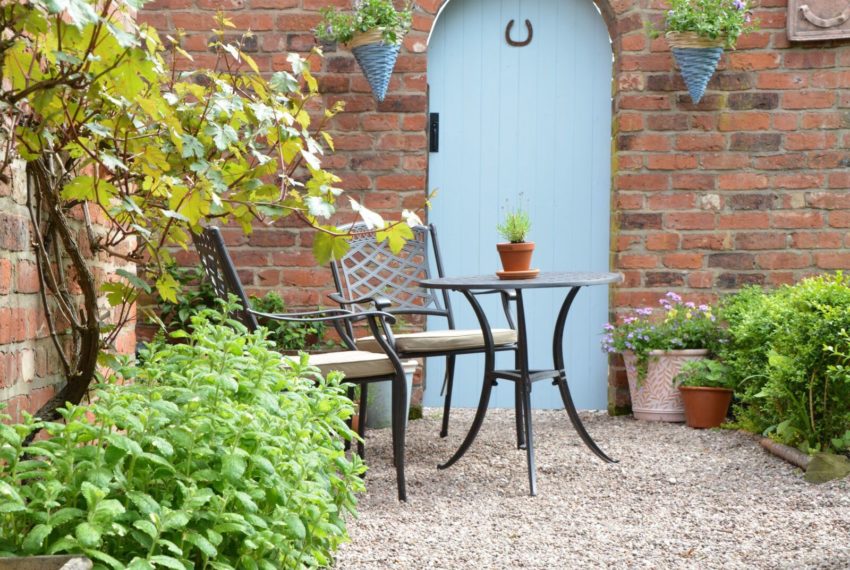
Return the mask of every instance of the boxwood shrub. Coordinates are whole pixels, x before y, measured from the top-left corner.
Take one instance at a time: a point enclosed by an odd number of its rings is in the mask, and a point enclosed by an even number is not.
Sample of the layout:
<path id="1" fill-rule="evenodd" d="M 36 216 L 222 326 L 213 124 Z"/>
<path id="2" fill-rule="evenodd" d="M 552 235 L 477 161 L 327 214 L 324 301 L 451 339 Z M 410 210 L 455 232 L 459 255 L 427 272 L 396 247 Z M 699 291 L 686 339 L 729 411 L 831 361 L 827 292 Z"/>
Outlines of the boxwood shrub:
<path id="1" fill-rule="evenodd" d="M 770 293 L 752 286 L 726 299 L 720 314 L 728 326 L 728 342 L 724 344 L 720 355 L 732 375 L 739 403 L 736 407 L 736 416 L 741 426 L 748 430 L 769 435 L 781 442 L 798 447 L 804 451 L 844 451 L 850 444 L 850 310 L 850 277 L 839 275 L 812 277 L 792 286 L 784 286 Z"/>
<path id="2" fill-rule="evenodd" d="M 354 512 L 356 493 L 363 489 L 361 461 L 344 455 L 342 437 L 353 437 L 343 421 L 354 411 L 337 376 L 324 379 L 303 361 L 285 369 L 263 332 L 251 333 L 209 309 L 195 317 L 193 331 L 185 344 L 154 343 L 143 353 L 137 366 L 128 366 L 98 387 L 90 405 L 69 407 L 63 411 L 65 422 L 40 424 L 29 418 L 19 425 L 0 425 L 0 555 L 85 553 L 102 568 L 237 569 L 303 568 L 330 565 L 334 549 L 346 538 L 345 514 Z M 42 427 L 47 435 L 25 448 L 22 443 L 27 434 Z"/>

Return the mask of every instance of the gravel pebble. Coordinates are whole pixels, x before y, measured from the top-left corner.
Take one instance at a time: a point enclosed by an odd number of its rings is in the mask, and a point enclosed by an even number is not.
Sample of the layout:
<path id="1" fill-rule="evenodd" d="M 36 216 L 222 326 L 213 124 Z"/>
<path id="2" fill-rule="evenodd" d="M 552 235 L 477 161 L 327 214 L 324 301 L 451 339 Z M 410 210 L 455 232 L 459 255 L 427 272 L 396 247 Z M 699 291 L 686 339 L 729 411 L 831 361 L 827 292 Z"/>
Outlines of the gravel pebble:
<path id="1" fill-rule="evenodd" d="M 435 469 L 457 449 L 472 419 L 472 410 L 453 410 L 449 438 L 438 438 L 440 410 L 426 410 L 424 419 L 410 423 L 406 447 L 407 504 L 396 501 L 395 476 L 391 461 L 389 429 L 367 432 L 367 493 L 360 498 L 359 517 L 348 522 L 352 541 L 340 547 L 337 569 L 474 569 L 637 568 L 850 569 L 850 479 L 813 486 L 803 480 L 801 471 L 764 451 L 752 438 L 737 432 L 718 430 L 693 430 L 677 424 L 641 422 L 628 417 L 611 417 L 601 412 L 581 412 L 584 424 L 600 447 L 620 463 L 604 464 L 583 445 L 563 411 L 534 411 L 536 457 L 538 468 L 538 497 L 529 497 L 525 453 L 515 447 L 513 411 L 491 409 L 473 446 L 461 460 L 448 470 Z"/>

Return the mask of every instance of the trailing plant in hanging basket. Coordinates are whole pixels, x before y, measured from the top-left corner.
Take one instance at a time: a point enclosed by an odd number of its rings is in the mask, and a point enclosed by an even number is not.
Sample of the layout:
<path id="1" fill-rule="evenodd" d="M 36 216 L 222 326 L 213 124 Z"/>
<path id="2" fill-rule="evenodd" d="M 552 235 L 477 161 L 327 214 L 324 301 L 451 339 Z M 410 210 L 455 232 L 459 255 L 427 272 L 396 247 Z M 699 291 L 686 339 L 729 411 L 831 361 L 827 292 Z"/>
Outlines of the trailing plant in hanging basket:
<path id="1" fill-rule="evenodd" d="M 344 45 L 350 49 L 367 79 L 377 102 L 383 101 L 400 48 L 403 37 L 410 28 L 412 18 L 411 3 L 407 3 L 401 10 L 397 10 L 391 0 L 356 0 L 353 13 L 342 12 L 333 7 L 326 7 L 321 11 L 322 20 L 315 30 L 316 39 L 325 42 L 336 42 Z"/>
<path id="2" fill-rule="evenodd" d="M 668 0 L 670 8 L 665 15 L 665 36 L 694 103 L 698 103 L 704 94 L 707 84 L 714 72 L 725 47 L 734 49 L 740 35 L 757 29 L 757 22 L 753 21 L 750 9 L 750 0 Z M 655 38 L 661 33 L 650 24 L 650 34 Z"/>

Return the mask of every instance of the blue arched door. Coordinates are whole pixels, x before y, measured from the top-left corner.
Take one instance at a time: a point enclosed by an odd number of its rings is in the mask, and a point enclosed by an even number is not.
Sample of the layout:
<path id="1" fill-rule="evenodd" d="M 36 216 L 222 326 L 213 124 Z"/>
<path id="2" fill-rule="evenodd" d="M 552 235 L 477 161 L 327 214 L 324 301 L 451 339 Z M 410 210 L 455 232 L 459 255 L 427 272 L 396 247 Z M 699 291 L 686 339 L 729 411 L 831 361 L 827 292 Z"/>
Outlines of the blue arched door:
<path id="1" fill-rule="evenodd" d="M 429 42 L 428 73 L 431 112 L 439 114 L 439 151 L 430 153 L 429 186 L 438 190 L 429 218 L 438 228 L 446 272 L 451 275 L 494 273 L 500 267 L 494 244 L 499 240 L 495 227 L 507 207 L 525 204 L 534 223 L 530 238 L 537 243 L 532 265 L 543 270 L 605 270 L 609 269 L 612 51 L 604 21 L 591 0 L 451 0 L 440 14 Z M 607 400 L 607 359 L 599 348 L 599 334 L 608 314 L 608 289 L 601 287 L 580 292 L 570 316 L 565 344 L 571 389 L 578 408 L 605 409 Z M 526 294 L 532 366 L 551 366 L 551 333 L 565 290 L 542 290 Z M 475 407 L 480 393 L 483 359 L 474 355 L 458 357 L 454 402 L 456 406 Z M 429 359 L 424 405 L 439 406 L 444 365 L 439 359 Z M 533 404 L 538 407 L 562 407 L 556 388 L 546 381 L 534 384 Z M 452 300 L 461 327 L 474 327 L 478 324 L 464 299 L 456 295 Z M 513 385 L 503 382 L 494 390 L 491 406 L 513 407 Z M 510 21 L 513 42 L 532 40 L 523 46 L 508 45 L 505 34 Z M 500 313 L 496 299 L 486 307 L 490 316 Z M 496 364 L 510 367 L 510 358 L 503 355 Z"/>

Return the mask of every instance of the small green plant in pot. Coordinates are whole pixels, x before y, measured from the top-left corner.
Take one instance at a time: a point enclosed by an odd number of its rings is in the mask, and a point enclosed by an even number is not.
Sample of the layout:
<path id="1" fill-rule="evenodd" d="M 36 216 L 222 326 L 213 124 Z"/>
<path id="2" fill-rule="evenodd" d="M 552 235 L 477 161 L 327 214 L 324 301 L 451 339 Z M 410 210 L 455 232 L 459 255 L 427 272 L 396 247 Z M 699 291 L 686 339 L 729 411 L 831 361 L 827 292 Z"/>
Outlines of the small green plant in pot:
<path id="1" fill-rule="evenodd" d="M 707 359 L 685 363 L 681 371 L 674 379 L 674 385 L 678 385 L 684 405 L 686 425 L 693 428 L 712 428 L 720 426 L 725 420 L 733 394 L 734 382 L 728 367 L 720 361 Z"/>
<path id="2" fill-rule="evenodd" d="M 516 207 L 505 215 L 504 220 L 497 225 L 496 229 L 505 242 L 496 244 L 504 271 L 497 274 L 502 278 L 519 278 L 534 277 L 528 273 L 537 274 L 536 270 L 530 272 L 531 259 L 535 246 L 534 242 L 526 241 L 527 236 L 531 228 L 531 222 L 530 217 L 526 209 L 521 207 Z"/>
<path id="3" fill-rule="evenodd" d="M 714 72 L 725 47 L 733 49 L 740 35 L 758 29 L 750 13 L 751 5 L 750 0 L 668 0 L 669 8 L 665 16 L 665 36 L 694 103 L 699 103 L 705 91 L 707 84 Z M 650 26 L 650 33 L 655 37 L 662 33 Z"/>
<path id="4" fill-rule="evenodd" d="M 412 10 L 409 2 L 400 10 L 396 9 L 392 0 L 356 0 L 353 13 L 340 11 L 330 6 L 321 10 L 322 20 L 314 31 L 316 38 L 323 42 L 336 42 L 344 45 L 351 50 L 369 83 L 375 98 L 379 102 L 384 100 L 392 72 L 400 50 L 400 45 L 412 22 Z"/>

